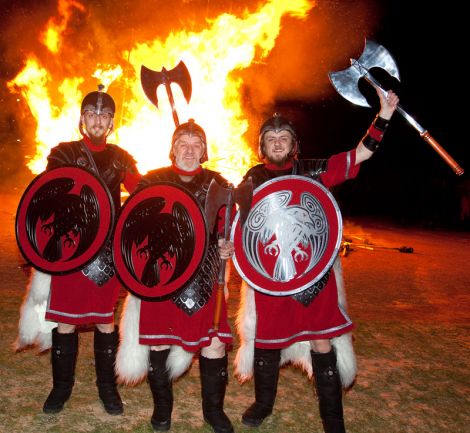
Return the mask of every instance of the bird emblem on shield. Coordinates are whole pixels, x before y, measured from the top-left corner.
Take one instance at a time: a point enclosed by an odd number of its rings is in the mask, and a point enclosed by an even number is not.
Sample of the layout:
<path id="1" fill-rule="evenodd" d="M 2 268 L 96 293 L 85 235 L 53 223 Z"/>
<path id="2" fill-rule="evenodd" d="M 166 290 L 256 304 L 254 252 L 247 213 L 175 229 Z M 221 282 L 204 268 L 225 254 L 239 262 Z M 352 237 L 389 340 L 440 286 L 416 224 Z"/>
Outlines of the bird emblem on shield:
<path id="1" fill-rule="evenodd" d="M 236 221 L 231 235 L 235 245 L 235 254 L 234 263 L 242 277 L 255 289 L 276 296 L 285 296 L 299 293 L 319 281 L 330 269 L 338 252 L 342 234 L 342 223 L 338 205 L 329 191 L 318 182 L 304 176 L 283 176 L 267 182 L 256 189 L 254 193 L 252 206 L 243 230 Z"/>

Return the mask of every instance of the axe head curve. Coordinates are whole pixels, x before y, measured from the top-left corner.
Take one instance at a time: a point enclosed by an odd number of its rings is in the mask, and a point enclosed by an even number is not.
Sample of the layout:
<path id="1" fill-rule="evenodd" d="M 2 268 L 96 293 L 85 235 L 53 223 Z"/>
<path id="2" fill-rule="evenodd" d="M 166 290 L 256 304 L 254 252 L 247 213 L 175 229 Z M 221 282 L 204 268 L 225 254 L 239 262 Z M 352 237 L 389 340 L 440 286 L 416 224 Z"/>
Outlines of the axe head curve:
<path id="1" fill-rule="evenodd" d="M 165 85 L 168 91 L 172 82 L 173 82 L 179 85 L 188 104 L 191 98 L 192 90 L 191 78 L 187 68 L 183 61 L 180 61 L 176 67 L 170 70 L 164 68 L 160 71 L 155 71 L 143 65 L 141 67 L 141 83 L 145 94 L 150 101 L 158 108 L 158 104 L 157 89 L 159 85 Z"/>
<path id="2" fill-rule="evenodd" d="M 360 91 L 358 85 L 360 79 L 370 72 L 367 72 L 373 68 L 379 68 L 383 69 L 389 74 L 399 80 L 400 80 L 399 72 L 395 61 L 391 54 L 381 45 L 374 41 L 366 39 L 364 49 L 361 55 L 357 60 L 351 59 L 352 66 L 341 71 L 328 73 L 329 77 L 332 84 L 340 95 L 352 103 L 359 106 L 370 107 L 370 106 L 363 94 Z"/>

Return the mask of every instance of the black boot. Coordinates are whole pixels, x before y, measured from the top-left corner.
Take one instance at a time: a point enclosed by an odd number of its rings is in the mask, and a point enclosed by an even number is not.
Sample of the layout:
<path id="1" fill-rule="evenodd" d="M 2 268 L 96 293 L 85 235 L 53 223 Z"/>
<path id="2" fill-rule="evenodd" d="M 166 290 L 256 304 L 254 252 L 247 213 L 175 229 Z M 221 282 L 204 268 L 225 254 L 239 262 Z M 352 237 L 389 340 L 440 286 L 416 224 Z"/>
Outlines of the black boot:
<path id="1" fill-rule="evenodd" d="M 117 389 L 115 369 L 115 362 L 117 349 L 119 341 L 119 336 L 116 326 L 114 332 L 110 333 L 102 333 L 96 327 L 94 334 L 94 343 L 95 365 L 97 379 L 96 382 L 101 400 L 107 413 L 113 415 L 118 415 L 123 413 L 123 405 Z"/>
<path id="2" fill-rule="evenodd" d="M 342 387 L 340 377 L 337 368 L 337 362 L 336 355 L 333 348 L 327 353 L 316 353 L 311 350 L 312 364 L 315 376 L 315 385 L 317 394 L 319 401 L 319 409 L 325 433 L 346 433 L 344 425 L 342 401 Z"/>
<path id="3" fill-rule="evenodd" d="M 225 393 L 228 380 L 227 363 L 227 354 L 223 358 L 213 359 L 206 358 L 201 355 L 199 357 L 201 384 L 202 405 L 204 420 L 211 426 L 215 433 L 233 433 L 234 429 L 229 419 L 223 410 Z"/>
<path id="4" fill-rule="evenodd" d="M 51 362 L 52 366 L 53 387 L 43 406 L 43 412 L 48 413 L 59 413 L 63 408 L 64 404 L 70 397 L 74 383 L 75 370 L 78 348 L 78 333 L 61 334 L 57 332 L 57 328 L 53 328 L 52 333 Z"/>
<path id="5" fill-rule="evenodd" d="M 150 350 L 150 362 L 148 376 L 148 380 L 153 397 L 154 409 L 151 419 L 151 425 L 155 431 L 168 431 L 171 426 L 171 417 L 173 405 L 173 400 L 172 383 L 170 379 L 166 364 L 170 349 L 159 351 Z"/>
<path id="6" fill-rule="evenodd" d="M 246 410 L 242 416 L 242 420 L 243 424 L 253 427 L 261 425 L 265 418 L 272 413 L 273 408 L 277 391 L 277 387 L 279 375 L 280 353 L 280 349 L 261 349 L 255 348 L 254 355 L 254 373 L 255 395 L 255 402 Z"/>

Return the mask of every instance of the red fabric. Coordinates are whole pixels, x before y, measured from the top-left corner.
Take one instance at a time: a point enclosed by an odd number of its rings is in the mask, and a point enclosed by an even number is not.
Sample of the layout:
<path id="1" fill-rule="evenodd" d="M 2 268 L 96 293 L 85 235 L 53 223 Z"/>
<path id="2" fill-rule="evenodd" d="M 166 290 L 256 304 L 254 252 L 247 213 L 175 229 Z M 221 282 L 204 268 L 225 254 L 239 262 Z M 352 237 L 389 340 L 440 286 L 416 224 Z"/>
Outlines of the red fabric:
<path id="1" fill-rule="evenodd" d="M 341 335 L 352 330 L 354 326 L 348 316 L 339 309 L 337 300 L 338 296 L 335 277 L 331 272 L 328 283 L 322 291 L 313 301 L 310 305 L 306 307 L 289 296 L 283 297 L 276 297 L 257 292 L 255 292 L 256 307 L 258 315 L 256 332 L 255 347 L 268 349 L 285 348 L 296 342 L 330 338 Z"/>
<path id="2" fill-rule="evenodd" d="M 114 317 L 114 307 L 118 299 L 120 284 L 115 276 L 100 288 L 80 272 L 76 272 L 71 274 L 60 276 L 52 276 L 49 303 L 46 312 L 46 320 L 75 325 L 96 323 L 103 324 L 113 323 Z"/>
<path id="3" fill-rule="evenodd" d="M 354 326 L 346 313 L 339 308 L 336 278 L 332 270 L 327 284 L 322 291 L 313 301 L 310 305 L 306 307 L 289 296 L 281 297 L 267 295 L 256 291 L 255 296 L 257 318 L 255 347 L 269 349 L 285 348 L 296 342 L 323 339 L 329 339 L 350 332 Z M 348 179 L 356 177 L 359 171 L 359 165 L 356 165 L 355 150 L 332 156 L 328 161 L 327 171 L 321 175 L 321 179 L 326 187 L 332 187 Z"/>
<path id="4" fill-rule="evenodd" d="M 133 173 L 127 172 L 125 177 L 123 181 L 123 183 L 126 189 L 130 194 L 134 191 L 142 177 L 140 173 Z"/>
<path id="5" fill-rule="evenodd" d="M 321 180 L 326 187 L 329 188 L 339 184 L 348 179 L 353 179 L 359 174 L 360 164 L 356 165 L 356 153 L 355 149 L 350 151 L 340 153 L 331 157 L 328 161 L 328 168 L 325 173 L 321 174 Z"/>
<path id="6" fill-rule="evenodd" d="M 384 131 L 377 128 L 373 125 L 371 125 L 368 131 L 368 135 L 375 140 L 379 142 L 382 140 L 384 133 Z"/>
<path id="7" fill-rule="evenodd" d="M 221 312 L 219 329 L 216 333 L 213 328 L 213 324 L 216 296 L 216 288 L 214 288 L 214 292 L 206 305 L 197 312 L 190 316 L 177 307 L 171 300 L 160 302 L 152 302 L 142 301 L 140 312 L 139 343 L 145 345 L 178 345 L 191 352 L 195 352 L 200 348 L 209 346 L 212 338 L 216 336 L 223 342 L 230 345 L 232 342 L 232 334 L 228 323 L 225 299 L 223 302 Z M 154 320 L 157 316 L 160 320 Z"/>
<path id="8" fill-rule="evenodd" d="M 202 167 L 200 166 L 198 166 L 195 170 L 189 171 L 184 170 L 178 167 L 174 164 L 172 164 L 171 169 L 176 173 L 183 176 L 194 176 L 202 172 Z"/>
<path id="9" fill-rule="evenodd" d="M 94 143 L 87 135 L 83 135 L 83 141 L 91 151 L 96 152 L 102 151 L 105 149 L 106 145 L 106 137 L 104 137 L 102 143 L 98 144 Z"/>
<path id="10" fill-rule="evenodd" d="M 274 171 L 285 170 L 292 168 L 292 163 L 293 162 L 289 161 L 287 163 L 282 166 L 279 166 L 275 164 L 265 164 L 266 169 Z"/>

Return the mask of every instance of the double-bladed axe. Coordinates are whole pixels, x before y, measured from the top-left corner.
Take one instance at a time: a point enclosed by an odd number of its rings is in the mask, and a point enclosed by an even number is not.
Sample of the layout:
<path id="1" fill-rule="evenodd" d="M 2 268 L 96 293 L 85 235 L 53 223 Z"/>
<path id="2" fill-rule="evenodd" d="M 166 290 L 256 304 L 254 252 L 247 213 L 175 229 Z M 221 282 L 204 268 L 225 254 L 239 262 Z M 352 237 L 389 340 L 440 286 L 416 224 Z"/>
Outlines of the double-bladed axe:
<path id="1" fill-rule="evenodd" d="M 176 67 L 168 71 L 164 66 L 161 71 L 155 71 L 148 68 L 143 65 L 141 67 L 141 83 L 144 91 L 149 100 L 158 108 L 158 104 L 157 89 L 159 85 L 164 85 L 171 105 L 173 118 L 177 128 L 180 124 L 171 87 L 171 83 L 173 82 L 179 85 L 188 104 L 191 98 L 192 88 L 191 78 L 188 70 L 182 60 Z"/>
<path id="2" fill-rule="evenodd" d="M 222 187 L 214 178 L 211 182 L 208 191 L 205 204 L 205 212 L 209 229 L 212 233 L 220 209 L 225 205 L 224 240 L 229 241 L 232 208 L 234 204 L 238 205 L 240 223 L 242 227 L 250 211 L 253 194 L 253 185 L 250 178 L 235 189 L 231 183 L 228 187 Z M 216 331 L 219 329 L 220 316 L 223 296 L 224 296 L 225 279 L 226 259 L 220 259 L 220 263 L 218 279 L 218 285 L 213 326 Z"/>
<path id="3" fill-rule="evenodd" d="M 389 52 L 382 46 L 371 40 L 366 40 L 363 52 L 357 60 L 351 58 L 351 66 L 345 70 L 329 73 L 329 77 L 337 92 L 346 99 L 354 104 L 366 107 L 370 107 L 366 99 L 359 90 L 358 83 L 360 78 L 363 78 L 375 88 L 387 93 L 376 79 L 369 72 L 370 69 L 376 67 L 383 69 L 398 80 L 400 80 L 399 72 L 395 61 Z M 453 170 L 457 175 L 461 175 L 465 172 L 459 165 L 421 125 L 398 104 L 397 112 L 403 116 L 419 133 L 422 138 L 430 145 Z"/>

